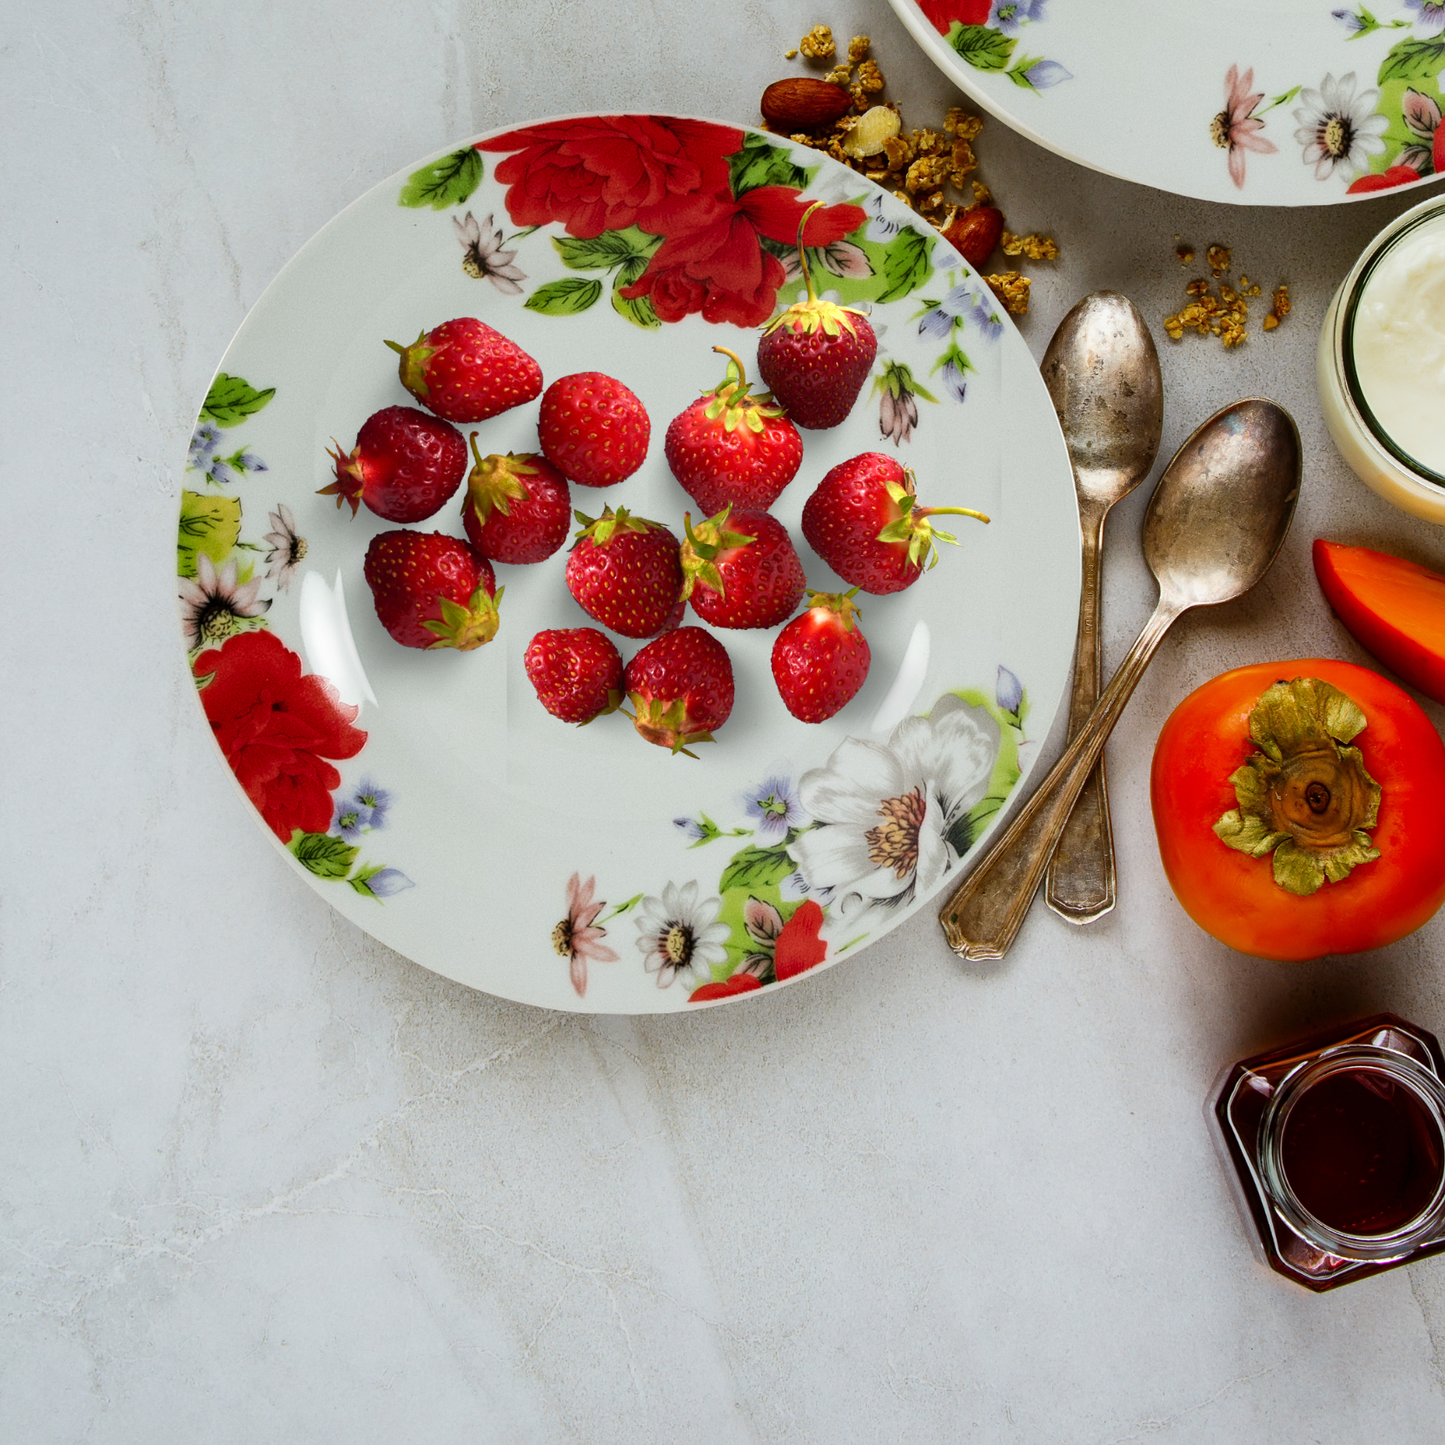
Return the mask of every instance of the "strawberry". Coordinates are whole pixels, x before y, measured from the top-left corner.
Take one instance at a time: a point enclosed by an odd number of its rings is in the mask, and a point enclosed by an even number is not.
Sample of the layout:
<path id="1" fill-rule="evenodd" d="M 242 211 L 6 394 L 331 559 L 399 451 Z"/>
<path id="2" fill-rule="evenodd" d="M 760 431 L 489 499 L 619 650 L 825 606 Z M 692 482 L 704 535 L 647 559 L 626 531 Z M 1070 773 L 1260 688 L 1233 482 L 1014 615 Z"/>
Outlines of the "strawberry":
<path id="1" fill-rule="evenodd" d="M 322 495 L 336 495 L 338 509 L 349 502 L 354 517 L 362 500 L 376 514 L 389 521 L 408 523 L 424 520 L 437 512 L 456 491 L 466 470 L 466 445 L 457 429 L 414 408 L 395 406 L 376 412 L 362 425 L 352 452 L 345 456 L 334 437 L 330 454 L 335 464 L 336 481 L 318 491 Z"/>
<path id="2" fill-rule="evenodd" d="M 843 595 L 809 591 L 809 609 L 786 625 L 774 641 L 771 657 L 773 677 L 786 707 L 795 718 L 815 724 L 833 716 L 857 694 L 866 680 L 871 660 L 869 646 L 856 622 L 855 589 Z"/>
<path id="3" fill-rule="evenodd" d="M 684 581 L 676 537 L 664 525 L 633 516 L 623 507 L 614 514 L 609 506 L 597 520 L 576 511 L 575 516 L 582 525 L 566 564 L 566 582 L 576 602 L 592 617 L 623 636 L 637 639 L 650 637 L 668 624 L 671 615 L 679 605 Z"/>
<path id="4" fill-rule="evenodd" d="M 875 596 L 900 591 L 914 583 L 927 565 L 930 569 L 937 561 L 936 539 L 956 543 L 956 537 L 933 528 L 928 519 L 935 514 L 960 514 L 988 522 L 987 515 L 961 507 L 923 507 L 916 505 L 914 474 L 889 455 L 865 452 L 830 469 L 805 505 L 802 522 L 803 535 L 818 554 L 842 579 Z"/>
<path id="5" fill-rule="evenodd" d="M 438 533 L 393 530 L 375 535 L 367 550 L 363 572 L 371 589 L 378 619 L 394 639 L 408 647 L 431 649 L 454 647 L 465 652 L 490 641 L 497 631 L 499 619 L 497 608 L 503 590 L 496 587 L 494 571 L 488 561 L 462 540 Z"/>
<path id="6" fill-rule="evenodd" d="M 766 511 L 797 473 L 802 459 L 802 441 L 797 429 L 769 394 L 750 395 L 742 361 L 732 352 L 717 345 L 712 349 L 730 358 L 725 379 L 678 415 L 669 425 L 665 440 L 665 456 L 676 479 L 709 517 L 728 506 Z"/>
<path id="7" fill-rule="evenodd" d="M 399 374 L 403 386 L 420 402 L 438 416 L 460 423 L 478 422 L 534 399 L 542 390 L 542 373 L 534 359 L 504 335 L 477 319 L 466 317 L 450 320 L 421 335 L 415 343 L 405 347 L 389 340 L 384 344 L 400 354 Z"/>
<path id="8" fill-rule="evenodd" d="M 565 479 L 547 460 L 534 454 L 481 457 L 474 432 L 470 442 L 476 462 L 468 478 L 468 489 L 462 505 L 463 527 L 472 546 L 491 560 L 508 564 L 538 563 L 556 552 L 567 538 L 571 520 L 570 493 Z"/>
<path id="9" fill-rule="evenodd" d="M 638 733 L 650 743 L 692 756 L 688 744 L 713 740 L 712 733 L 726 721 L 733 707 L 734 685 L 731 662 L 723 645 L 704 629 L 688 626 L 671 631 L 649 643 L 631 659 L 625 671 L 625 686 Z"/>
<path id="10" fill-rule="evenodd" d="M 538 427 L 542 452 L 568 479 L 589 486 L 612 486 L 636 472 L 646 457 L 651 435 L 650 421 L 641 401 L 622 383 L 597 371 L 564 376 L 550 385 L 542 397 Z"/>
<path id="11" fill-rule="evenodd" d="M 876 336 L 866 315 L 817 297 L 801 238 L 808 218 L 823 202 L 809 207 L 799 225 L 798 248 L 808 299 L 794 304 L 764 327 L 757 354 L 758 370 L 766 385 L 798 427 L 824 429 L 838 425 L 847 417 L 872 366 L 877 350 Z"/>
<path id="12" fill-rule="evenodd" d="M 689 513 L 685 518 L 686 537 L 680 553 L 685 579 L 683 594 L 701 618 L 716 627 L 738 629 L 774 627 L 790 616 L 803 596 L 805 581 L 803 570 L 786 528 L 767 512 L 746 510 L 733 513 L 726 506 L 719 515 L 692 527 Z"/>
<path id="13" fill-rule="evenodd" d="M 546 711 L 566 722 L 584 725 L 600 715 L 616 710 L 622 698 L 623 662 L 613 642 L 595 628 L 545 630 L 536 634 L 524 654 L 524 669 Z"/>

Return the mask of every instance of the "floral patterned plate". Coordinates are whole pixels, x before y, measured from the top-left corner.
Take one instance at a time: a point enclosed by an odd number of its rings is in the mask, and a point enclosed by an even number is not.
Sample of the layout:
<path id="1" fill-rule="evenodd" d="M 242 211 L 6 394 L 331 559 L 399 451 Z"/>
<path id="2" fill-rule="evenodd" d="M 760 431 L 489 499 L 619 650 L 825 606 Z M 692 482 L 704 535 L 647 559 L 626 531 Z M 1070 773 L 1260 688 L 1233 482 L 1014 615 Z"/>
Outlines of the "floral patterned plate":
<path id="1" fill-rule="evenodd" d="M 1266 5 L 1133 4 L 1117 0 L 892 0 L 893 9 L 936 64 L 972 99 L 1022 134 L 1067 158 L 1106 173 L 1199 199 L 1263 205 L 1318 205 L 1420 183 L 1445 171 L 1441 78 L 1445 67 L 1445 0 L 1387 0 L 1379 11 L 1329 0 L 1278 0 Z"/>
<path id="2" fill-rule="evenodd" d="M 909 211 L 836 162 L 755 131 L 669 116 L 592 116 L 546 122 L 472 141 L 378 186 L 335 219 L 290 262 L 247 317 L 208 392 L 192 442 L 178 522 L 179 596 L 187 664 L 221 752 L 286 862 L 359 927 L 425 966 L 492 993 L 552 1008 L 614 1012 L 674 1011 L 767 990 L 857 952 L 928 901 L 988 832 L 1059 707 L 1070 662 L 1079 584 L 1076 510 L 1066 454 L 1049 399 L 1027 349 L 977 276 Z M 874 667 L 863 692 L 832 721 L 811 727 L 790 718 L 770 681 L 771 632 L 725 633 L 738 681 L 734 716 L 695 760 L 646 745 L 621 715 L 576 730 L 545 714 L 525 678 L 521 655 L 537 630 L 587 622 L 564 586 L 565 552 L 533 567 L 498 568 L 505 589 L 498 638 L 475 652 L 406 650 L 377 623 L 361 568 L 369 537 L 389 526 L 364 509 L 356 519 L 316 492 L 330 480 L 332 437 L 347 447 L 369 413 L 407 398 L 385 339 L 405 340 L 453 315 L 479 315 L 532 353 L 547 379 L 590 368 L 617 375 L 641 396 L 653 421 L 652 451 L 640 472 L 606 492 L 575 486 L 573 504 L 595 516 L 606 502 L 680 527 L 687 499 L 662 456 L 666 423 L 722 375 L 714 344 L 736 349 L 751 369 L 760 324 L 802 289 L 789 238 L 814 198 L 834 240 L 811 255 L 825 290 L 870 309 L 881 344 L 873 378 L 842 427 L 806 434 L 803 470 L 773 509 L 798 540 L 812 586 L 842 586 L 800 540 L 802 502 L 829 466 L 865 450 L 891 450 L 916 469 L 924 500 L 974 506 L 992 515 L 908 592 L 861 601 Z M 536 402 L 473 427 L 482 453 L 536 450 Z M 460 534 L 460 504 L 421 526 Z"/>

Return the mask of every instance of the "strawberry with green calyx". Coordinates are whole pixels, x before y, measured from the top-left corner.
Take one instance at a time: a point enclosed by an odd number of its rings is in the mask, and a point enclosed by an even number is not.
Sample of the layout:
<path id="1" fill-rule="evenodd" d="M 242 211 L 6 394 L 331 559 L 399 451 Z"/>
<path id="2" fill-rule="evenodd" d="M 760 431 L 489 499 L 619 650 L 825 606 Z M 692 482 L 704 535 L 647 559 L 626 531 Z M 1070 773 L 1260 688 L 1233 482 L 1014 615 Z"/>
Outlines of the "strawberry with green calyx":
<path id="1" fill-rule="evenodd" d="M 859 612 L 853 600 L 857 587 L 842 595 L 810 591 L 808 609 L 784 627 L 775 640 L 771 656 L 771 668 L 778 691 L 790 713 L 802 721 L 816 724 L 833 716 L 855 696 L 866 681 L 871 661 L 870 648 L 856 622 Z"/>
<path id="2" fill-rule="evenodd" d="M 495 637 L 499 622 L 498 606 L 503 589 L 497 588 L 491 564 L 464 541 L 444 534 L 396 530 L 378 534 L 368 545 L 363 572 L 371 590 L 378 619 L 394 639 L 410 648 L 473 650 Z"/>
<path id="3" fill-rule="evenodd" d="M 688 626 L 664 634 L 639 651 L 627 665 L 624 682 L 636 730 L 647 742 L 696 758 L 689 745 L 713 740 L 713 732 L 729 718 L 734 700 L 734 679 L 730 660 L 724 646 L 704 629 Z"/>
<path id="4" fill-rule="evenodd" d="M 937 561 L 936 540 L 957 544 L 957 538 L 932 526 L 930 517 L 941 514 L 965 515 L 987 523 L 990 518 L 978 511 L 960 507 L 924 507 L 917 504 L 914 474 L 895 459 L 882 453 L 865 453 L 832 467 L 805 504 L 802 521 L 803 535 L 818 554 L 842 579 L 870 594 L 881 595 L 905 589 Z"/>
<path id="5" fill-rule="evenodd" d="M 665 456 L 676 479 L 708 516 L 729 505 L 759 510 L 767 510 L 799 471 L 804 448 L 796 427 L 769 393 L 751 394 L 742 361 L 729 349 L 717 345 L 712 350 L 729 358 L 725 379 L 696 400 L 670 423 L 665 439 Z"/>
<path id="6" fill-rule="evenodd" d="M 453 319 L 423 333 L 408 347 L 389 340 L 384 343 L 400 355 L 399 374 L 402 385 L 424 406 L 440 417 L 459 423 L 479 422 L 536 398 L 542 391 L 542 372 L 534 359 L 507 337 L 474 317 Z"/>
<path id="7" fill-rule="evenodd" d="M 570 495 L 566 479 L 544 458 L 534 454 L 481 455 L 474 432 L 470 443 L 476 462 L 468 477 L 468 486 L 462 509 L 463 525 L 470 543 L 491 560 L 513 565 L 537 563 L 554 554 L 566 541 L 572 517 Z"/>
<path id="8" fill-rule="evenodd" d="M 363 423 L 352 451 L 348 455 L 334 438 L 329 454 L 334 463 L 335 481 L 318 491 L 320 495 L 335 495 L 338 508 L 349 503 L 354 517 L 363 501 L 372 512 L 392 522 L 414 523 L 433 516 L 455 493 L 466 470 L 466 445 L 456 428 L 415 408 L 394 406 L 377 411 Z"/>
<path id="9" fill-rule="evenodd" d="M 679 605 L 684 581 L 677 539 L 665 525 L 632 515 L 626 508 L 605 508 L 600 518 L 593 519 L 579 511 L 574 514 L 581 526 L 566 564 L 566 582 L 574 598 L 588 615 L 622 636 L 637 639 L 651 637 L 667 624 Z"/>
<path id="10" fill-rule="evenodd" d="M 876 358 L 877 340 L 868 318 L 860 312 L 817 297 L 802 238 L 809 217 L 824 203 L 819 202 L 807 208 L 799 225 L 797 246 L 808 298 L 796 303 L 766 325 L 758 347 L 757 362 L 760 376 L 795 424 L 808 429 L 826 429 L 842 423 L 852 408 Z"/>
<path id="11" fill-rule="evenodd" d="M 617 710 L 623 697 L 624 667 L 616 647 L 603 633 L 593 628 L 545 630 L 536 634 L 524 654 L 524 669 L 544 708 L 559 719 L 582 726 L 599 716 Z"/>
<path id="12" fill-rule="evenodd" d="M 689 514 L 685 514 L 685 537 L 680 554 L 685 578 L 683 596 L 690 599 L 694 611 L 711 625 L 731 629 L 770 628 L 784 621 L 795 609 L 805 590 L 805 575 L 791 540 L 783 525 L 766 512 L 746 510 L 733 513 L 728 508 L 693 528 Z"/>

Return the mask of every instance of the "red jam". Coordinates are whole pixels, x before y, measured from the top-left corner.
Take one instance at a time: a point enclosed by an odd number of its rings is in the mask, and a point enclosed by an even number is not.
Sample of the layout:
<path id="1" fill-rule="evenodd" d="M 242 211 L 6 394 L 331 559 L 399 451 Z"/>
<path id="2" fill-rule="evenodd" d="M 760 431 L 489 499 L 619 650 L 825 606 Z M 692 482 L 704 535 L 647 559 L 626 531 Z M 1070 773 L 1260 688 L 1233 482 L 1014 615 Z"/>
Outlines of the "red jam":
<path id="1" fill-rule="evenodd" d="M 1420 1216 L 1434 1197 L 1445 1171 L 1445 1141 L 1416 1092 L 1373 1070 L 1355 1069 L 1332 1075 L 1309 1087 L 1290 1110 L 1282 1138 L 1283 1171 L 1299 1202 L 1309 1213 L 1335 1230 L 1354 1235 L 1379 1235 L 1395 1232 Z"/>

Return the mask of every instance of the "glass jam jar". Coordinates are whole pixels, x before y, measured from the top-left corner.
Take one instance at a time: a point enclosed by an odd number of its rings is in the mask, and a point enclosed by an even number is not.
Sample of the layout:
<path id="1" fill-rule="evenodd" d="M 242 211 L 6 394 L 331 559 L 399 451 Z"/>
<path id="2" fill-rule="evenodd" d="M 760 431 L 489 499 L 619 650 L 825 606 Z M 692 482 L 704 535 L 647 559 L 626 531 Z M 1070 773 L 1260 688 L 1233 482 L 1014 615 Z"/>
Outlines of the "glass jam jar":
<path id="1" fill-rule="evenodd" d="M 1235 1186 L 1236 1199 L 1265 1263 L 1282 1275 L 1318 1292 L 1445 1250 L 1445 1059 L 1434 1035 L 1394 1015 L 1381 1013 L 1236 1063 L 1225 1071 L 1208 1104 L 1213 1136 Z"/>

